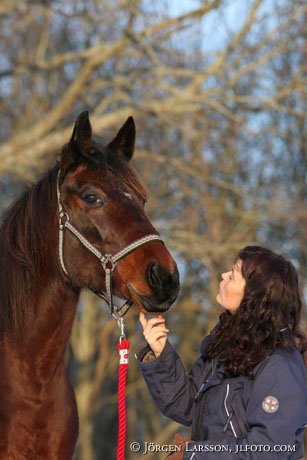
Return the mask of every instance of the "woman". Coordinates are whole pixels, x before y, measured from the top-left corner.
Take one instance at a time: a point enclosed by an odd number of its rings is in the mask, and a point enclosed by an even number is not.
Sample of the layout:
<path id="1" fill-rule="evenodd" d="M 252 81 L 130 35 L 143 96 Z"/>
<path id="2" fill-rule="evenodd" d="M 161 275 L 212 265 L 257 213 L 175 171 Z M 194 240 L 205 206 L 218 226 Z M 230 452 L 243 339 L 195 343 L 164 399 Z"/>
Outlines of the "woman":
<path id="1" fill-rule="evenodd" d="M 223 274 L 216 300 L 226 310 L 221 314 L 219 322 L 210 335 L 203 340 L 200 355 L 187 376 L 179 357 L 167 339 L 167 330 L 163 316 L 147 320 L 142 313 L 140 319 L 147 344 L 147 348 L 138 354 L 141 370 L 154 400 L 164 414 L 183 425 L 192 427 L 191 441 L 185 442 L 178 434 L 174 443 L 181 447 L 171 447 L 174 453 L 167 457 L 171 460 L 202 460 L 287 459 L 296 460 L 304 456 L 303 439 L 304 428 L 307 424 L 307 372 L 304 360 L 307 348 L 307 340 L 299 325 L 302 306 L 299 290 L 297 273 L 292 264 L 283 257 L 259 246 L 249 246 L 240 251 L 232 270 Z"/>

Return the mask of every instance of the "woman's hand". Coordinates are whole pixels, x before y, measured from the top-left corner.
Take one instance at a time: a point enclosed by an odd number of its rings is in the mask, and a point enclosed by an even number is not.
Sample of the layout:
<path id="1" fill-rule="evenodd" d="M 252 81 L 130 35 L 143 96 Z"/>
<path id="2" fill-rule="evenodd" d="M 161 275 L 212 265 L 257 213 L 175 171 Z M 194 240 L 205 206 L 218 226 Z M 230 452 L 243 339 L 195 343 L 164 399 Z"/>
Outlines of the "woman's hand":
<path id="1" fill-rule="evenodd" d="M 168 460 L 182 460 L 183 458 L 184 451 L 186 447 L 188 442 L 191 442 L 191 439 L 187 438 L 182 438 L 181 434 L 176 434 L 172 442 L 172 445 L 177 447 L 180 449 L 173 452 L 175 453 L 170 454 L 165 458 Z"/>
<path id="2" fill-rule="evenodd" d="M 141 324 L 143 328 L 143 334 L 148 344 L 153 352 L 157 358 L 161 353 L 166 343 L 167 339 L 167 334 L 169 331 L 165 325 L 165 319 L 160 315 L 157 316 L 148 320 L 147 319 L 144 313 L 141 312 L 139 319 Z"/>

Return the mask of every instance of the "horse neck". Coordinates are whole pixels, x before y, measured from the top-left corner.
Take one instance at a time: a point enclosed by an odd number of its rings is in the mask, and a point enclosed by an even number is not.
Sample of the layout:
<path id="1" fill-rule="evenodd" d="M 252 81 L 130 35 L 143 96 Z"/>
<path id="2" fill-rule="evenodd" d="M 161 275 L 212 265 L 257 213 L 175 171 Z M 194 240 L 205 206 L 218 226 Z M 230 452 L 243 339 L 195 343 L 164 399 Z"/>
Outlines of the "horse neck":
<path id="1" fill-rule="evenodd" d="M 11 349 L 17 351 L 20 356 L 27 357 L 31 356 L 34 362 L 40 356 L 40 361 L 54 365 L 63 355 L 73 322 L 79 293 L 66 283 L 59 266 L 57 246 L 58 237 L 57 232 L 58 221 L 56 195 L 56 169 L 54 169 L 30 190 L 5 214 L 0 234 L 0 259 L 1 265 L 0 284 L 2 295 L 0 313 L 0 328 L 2 340 L 6 337 Z"/>
<path id="2" fill-rule="evenodd" d="M 62 279 L 57 270 L 51 270 L 48 266 L 41 274 L 40 282 L 35 287 L 31 295 L 24 298 L 24 308 L 26 312 L 23 320 L 22 331 L 20 327 L 18 333 L 9 340 L 5 349 L 7 353 L 6 358 L 12 365 L 12 376 L 23 381 L 31 380 L 42 385 L 50 382 L 56 372 L 64 372 L 64 355 L 71 331 L 76 311 L 80 291 L 74 289 Z"/>
<path id="3" fill-rule="evenodd" d="M 37 373 L 42 377 L 44 376 L 48 377 L 59 364 L 61 362 L 63 364 L 64 355 L 67 343 L 68 342 L 75 316 L 79 293 L 65 285 L 59 277 L 49 277 L 49 278 L 43 289 L 38 289 L 33 298 L 33 306 L 32 310 L 33 318 L 33 324 L 30 318 L 26 322 L 26 326 L 29 332 L 26 345 L 32 359 L 36 364 Z"/>

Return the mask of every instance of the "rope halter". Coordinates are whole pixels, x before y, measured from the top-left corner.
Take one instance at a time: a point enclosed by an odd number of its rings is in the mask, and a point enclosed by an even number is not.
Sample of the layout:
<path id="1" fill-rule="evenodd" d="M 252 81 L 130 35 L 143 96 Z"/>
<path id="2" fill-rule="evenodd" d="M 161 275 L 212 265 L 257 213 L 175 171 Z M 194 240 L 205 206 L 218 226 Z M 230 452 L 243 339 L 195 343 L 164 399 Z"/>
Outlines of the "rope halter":
<path id="1" fill-rule="evenodd" d="M 103 254 L 80 233 L 75 226 L 71 225 L 68 213 L 63 209 L 60 198 L 60 190 L 59 185 L 60 169 L 57 178 L 57 197 L 59 217 L 59 259 L 62 270 L 69 279 L 69 275 L 64 262 L 64 233 L 65 229 L 69 230 L 80 242 L 83 246 L 91 252 L 94 256 L 98 258 L 105 273 L 106 293 L 99 291 L 92 291 L 97 295 L 108 303 L 112 315 L 117 319 L 123 316 L 132 305 L 132 301 L 126 301 L 123 306 L 117 307 L 113 302 L 112 283 L 111 276 L 116 266 L 117 262 L 133 251 L 137 248 L 156 240 L 163 242 L 160 236 L 156 234 L 150 234 L 136 240 L 113 255 L 109 254 Z"/>

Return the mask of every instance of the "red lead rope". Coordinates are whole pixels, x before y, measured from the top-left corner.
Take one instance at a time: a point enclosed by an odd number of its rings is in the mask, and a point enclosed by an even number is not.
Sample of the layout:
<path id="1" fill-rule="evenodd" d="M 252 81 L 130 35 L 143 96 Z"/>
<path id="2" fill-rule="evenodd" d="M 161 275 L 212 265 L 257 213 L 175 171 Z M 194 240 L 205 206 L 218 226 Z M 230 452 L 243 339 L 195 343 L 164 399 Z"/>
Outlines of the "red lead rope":
<path id="1" fill-rule="evenodd" d="M 124 460 L 125 456 L 125 449 L 126 427 L 126 402 L 125 398 L 126 382 L 126 377 L 127 371 L 129 364 L 129 341 L 121 336 L 117 345 L 119 352 L 119 366 L 118 389 L 118 415 L 119 419 L 118 424 L 118 437 L 117 456 L 117 460 Z"/>

